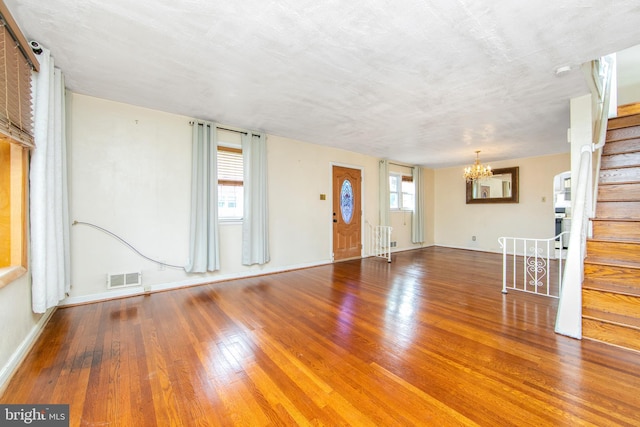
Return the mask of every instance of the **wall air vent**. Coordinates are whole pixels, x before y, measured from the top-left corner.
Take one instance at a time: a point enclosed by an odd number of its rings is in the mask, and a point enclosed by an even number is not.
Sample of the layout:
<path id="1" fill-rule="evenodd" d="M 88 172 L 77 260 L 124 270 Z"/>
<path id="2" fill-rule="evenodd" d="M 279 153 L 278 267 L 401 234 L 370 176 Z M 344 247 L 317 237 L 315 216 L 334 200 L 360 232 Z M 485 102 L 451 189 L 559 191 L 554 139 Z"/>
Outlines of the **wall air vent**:
<path id="1" fill-rule="evenodd" d="M 140 272 L 134 272 L 130 273 L 123 273 L 107 274 L 107 285 L 108 289 L 116 289 L 128 287 L 138 286 L 142 285 Z"/>

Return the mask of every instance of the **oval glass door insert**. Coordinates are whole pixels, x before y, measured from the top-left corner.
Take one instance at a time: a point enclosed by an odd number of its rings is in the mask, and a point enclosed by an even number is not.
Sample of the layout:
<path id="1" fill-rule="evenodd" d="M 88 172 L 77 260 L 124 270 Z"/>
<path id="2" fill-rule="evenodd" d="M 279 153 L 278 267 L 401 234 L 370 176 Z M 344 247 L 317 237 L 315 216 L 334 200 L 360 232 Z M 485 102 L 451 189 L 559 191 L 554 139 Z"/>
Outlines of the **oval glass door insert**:
<path id="1" fill-rule="evenodd" d="M 353 207 L 354 203 L 353 190 L 352 186 L 349 180 L 347 178 L 343 183 L 341 188 L 340 199 L 340 208 L 342 217 L 345 223 L 348 224 L 351 222 L 353 214 Z"/>

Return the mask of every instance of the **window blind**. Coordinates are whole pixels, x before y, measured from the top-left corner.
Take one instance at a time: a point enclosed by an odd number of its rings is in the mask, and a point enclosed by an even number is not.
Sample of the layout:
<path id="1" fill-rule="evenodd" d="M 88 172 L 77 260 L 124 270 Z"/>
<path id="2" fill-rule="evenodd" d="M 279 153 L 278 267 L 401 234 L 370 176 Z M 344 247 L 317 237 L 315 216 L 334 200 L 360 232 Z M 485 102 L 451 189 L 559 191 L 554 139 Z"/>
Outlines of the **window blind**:
<path id="1" fill-rule="evenodd" d="M 32 66 L 25 56 L 4 18 L 0 19 L 0 131 L 2 135 L 29 147 L 34 146 L 31 98 L 31 78 Z"/>
<path id="2" fill-rule="evenodd" d="M 243 186 L 243 164 L 242 149 L 220 146 L 218 146 L 218 185 L 237 186 Z"/>

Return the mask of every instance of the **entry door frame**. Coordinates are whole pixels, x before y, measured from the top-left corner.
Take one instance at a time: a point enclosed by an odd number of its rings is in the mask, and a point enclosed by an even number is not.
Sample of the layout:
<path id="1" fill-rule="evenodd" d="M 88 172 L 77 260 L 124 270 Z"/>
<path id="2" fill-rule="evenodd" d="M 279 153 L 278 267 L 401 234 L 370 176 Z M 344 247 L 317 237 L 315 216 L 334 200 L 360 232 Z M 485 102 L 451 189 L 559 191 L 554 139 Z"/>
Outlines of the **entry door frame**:
<path id="1" fill-rule="evenodd" d="M 361 248 L 360 257 L 364 259 L 365 253 L 365 214 L 364 216 L 365 208 L 365 190 L 364 167 L 340 162 L 330 162 L 328 170 L 328 180 L 332 196 L 334 191 L 333 184 L 333 167 L 335 166 L 348 168 L 360 171 L 361 179 L 360 191 L 361 215 Z M 331 262 L 335 262 L 333 248 L 333 223 L 332 212 L 336 212 L 333 205 L 333 197 L 331 197 L 330 209 L 327 216 L 329 239 L 329 251 Z"/>

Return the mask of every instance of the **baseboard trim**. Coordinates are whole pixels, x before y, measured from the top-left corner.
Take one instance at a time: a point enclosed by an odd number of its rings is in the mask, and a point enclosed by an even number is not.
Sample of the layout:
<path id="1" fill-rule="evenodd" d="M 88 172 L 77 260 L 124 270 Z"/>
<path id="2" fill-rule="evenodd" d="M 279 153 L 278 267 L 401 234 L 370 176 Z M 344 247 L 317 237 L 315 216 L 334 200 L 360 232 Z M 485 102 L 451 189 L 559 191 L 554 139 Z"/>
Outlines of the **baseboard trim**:
<path id="1" fill-rule="evenodd" d="M 436 246 L 433 244 L 423 244 L 425 245 L 412 247 L 396 248 L 392 249 L 391 251 L 392 255 L 394 253 L 408 251 L 424 249 L 429 247 Z"/>
<path id="2" fill-rule="evenodd" d="M 90 295 L 70 297 L 64 299 L 58 306 L 61 307 L 79 305 L 92 303 L 128 297 L 137 296 L 177 289 L 229 281 L 238 279 L 254 277 L 314 267 L 324 265 L 331 264 L 330 260 L 301 264 L 279 268 L 267 269 L 251 271 L 215 276 L 205 276 L 174 282 L 147 285 L 109 291 Z"/>
<path id="3" fill-rule="evenodd" d="M 479 252 L 493 253 L 502 254 L 502 250 L 492 250 L 484 248 L 480 248 L 457 246 L 451 245 L 435 244 L 431 246 L 433 246 L 445 248 L 458 249 L 463 250 L 467 250 Z"/>
<path id="4" fill-rule="evenodd" d="M 53 307 L 44 313 L 33 327 L 29 333 L 18 347 L 13 353 L 5 365 L 0 371 L 0 396 L 3 395 L 9 382 L 38 339 L 57 308 L 58 307 Z"/>

